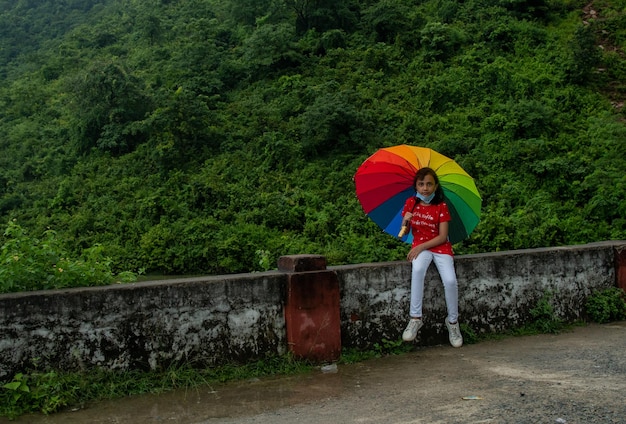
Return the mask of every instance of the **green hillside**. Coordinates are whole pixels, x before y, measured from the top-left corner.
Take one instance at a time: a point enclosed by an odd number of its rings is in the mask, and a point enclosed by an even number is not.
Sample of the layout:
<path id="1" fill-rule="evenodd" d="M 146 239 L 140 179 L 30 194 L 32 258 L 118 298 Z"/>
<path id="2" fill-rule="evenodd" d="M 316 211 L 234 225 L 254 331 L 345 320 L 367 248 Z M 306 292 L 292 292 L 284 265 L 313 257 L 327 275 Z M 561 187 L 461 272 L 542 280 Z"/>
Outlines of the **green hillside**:
<path id="1" fill-rule="evenodd" d="M 310 253 L 326 255 L 330 265 L 404 259 L 409 247 L 385 234 L 365 216 L 355 195 L 353 179 L 356 168 L 378 148 L 403 143 L 430 147 L 456 160 L 474 178 L 483 198 L 482 220 L 470 239 L 455 245 L 456 254 L 575 244 L 612 239 L 626 239 L 626 130 L 623 105 L 626 89 L 626 0 L 604 0 L 597 2 L 526 0 L 194 0 L 182 1 L 160 0 L 0 0 L 0 223 L 15 222 L 35 238 L 51 229 L 73 255 L 97 245 L 111 260 L 114 269 L 185 275 L 248 272 L 274 268 L 279 255 Z"/>

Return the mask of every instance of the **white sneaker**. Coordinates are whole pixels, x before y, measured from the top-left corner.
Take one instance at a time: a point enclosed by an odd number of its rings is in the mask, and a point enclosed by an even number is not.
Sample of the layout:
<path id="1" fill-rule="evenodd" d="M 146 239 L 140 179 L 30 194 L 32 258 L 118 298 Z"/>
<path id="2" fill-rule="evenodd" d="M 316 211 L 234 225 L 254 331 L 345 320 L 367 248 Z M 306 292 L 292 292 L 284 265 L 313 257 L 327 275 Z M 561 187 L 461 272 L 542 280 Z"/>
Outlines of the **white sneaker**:
<path id="1" fill-rule="evenodd" d="M 446 317 L 445 323 L 449 332 L 449 340 L 451 345 L 456 348 L 463 346 L 463 339 L 458 322 L 454 324 L 449 323 Z"/>
<path id="2" fill-rule="evenodd" d="M 410 319 L 403 333 L 402 338 L 405 342 L 409 342 L 414 341 L 416 337 L 419 330 L 423 325 L 422 319 Z"/>

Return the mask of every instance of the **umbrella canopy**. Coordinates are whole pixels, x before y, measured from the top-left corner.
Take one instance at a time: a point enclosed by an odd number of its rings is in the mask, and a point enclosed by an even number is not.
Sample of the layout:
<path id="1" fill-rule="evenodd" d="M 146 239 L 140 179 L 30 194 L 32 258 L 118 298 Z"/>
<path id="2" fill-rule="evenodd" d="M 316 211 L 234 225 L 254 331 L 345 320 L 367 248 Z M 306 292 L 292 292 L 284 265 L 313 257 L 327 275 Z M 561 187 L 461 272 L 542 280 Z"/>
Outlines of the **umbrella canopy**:
<path id="1" fill-rule="evenodd" d="M 418 170 L 423 167 L 430 167 L 437 173 L 452 219 L 449 225 L 449 239 L 451 243 L 456 243 L 468 237 L 477 225 L 480 217 L 481 198 L 473 179 L 453 160 L 431 149 L 406 145 L 400 145 L 392 147 L 381 148 L 371 156 L 358 168 L 354 177 L 357 196 L 366 214 L 387 233 L 396 237 L 400 229 L 402 218 L 401 213 L 406 200 L 416 193 L 412 182 Z M 412 243 L 413 235 L 410 233 L 402 239 L 408 243 Z"/>

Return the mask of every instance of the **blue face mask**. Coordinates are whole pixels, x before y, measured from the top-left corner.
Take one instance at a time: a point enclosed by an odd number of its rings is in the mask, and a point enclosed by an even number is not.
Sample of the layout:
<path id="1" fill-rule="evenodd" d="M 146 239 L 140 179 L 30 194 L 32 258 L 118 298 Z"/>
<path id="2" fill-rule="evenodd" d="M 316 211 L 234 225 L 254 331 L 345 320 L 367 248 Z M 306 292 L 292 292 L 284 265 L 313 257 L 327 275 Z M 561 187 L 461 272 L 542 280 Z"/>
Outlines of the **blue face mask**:
<path id="1" fill-rule="evenodd" d="M 421 195 L 418 191 L 416 194 L 417 199 L 418 198 L 429 205 L 434 198 L 436 193 L 436 192 L 431 193 L 431 195 L 427 196 L 428 197 Z"/>

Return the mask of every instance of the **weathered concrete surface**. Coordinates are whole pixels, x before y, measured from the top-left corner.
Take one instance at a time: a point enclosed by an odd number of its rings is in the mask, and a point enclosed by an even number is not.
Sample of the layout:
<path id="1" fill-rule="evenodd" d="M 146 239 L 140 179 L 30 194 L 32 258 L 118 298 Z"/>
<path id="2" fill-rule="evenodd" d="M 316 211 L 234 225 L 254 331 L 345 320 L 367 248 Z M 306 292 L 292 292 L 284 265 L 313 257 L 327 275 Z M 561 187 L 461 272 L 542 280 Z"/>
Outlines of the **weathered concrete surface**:
<path id="1" fill-rule="evenodd" d="M 37 361 L 40 367 L 75 370 L 98 366 L 110 369 L 157 369 L 173 362 L 192 362 L 200 366 L 224 362 L 225 358 L 245 361 L 250 358 L 263 357 L 266 352 L 286 353 L 283 309 L 282 305 L 284 278 L 277 274 L 251 274 L 129 284 L 103 287 L 0 295 L 0 379 Z"/>
<path id="2" fill-rule="evenodd" d="M 193 278 L 92 288 L 0 295 L 0 379 L 5 379 L 37 362 L 39 369 L 48 367 L 72 370 L 99 367 L 110 369 L 158 369 L 176 362 L 192 363 L 200 366 L 227 362 L 233 360 L 247 361 L 287 352 L 285 305 L 287 272 L 272 272 Z M 623 252 L 626 241 L 618 241 L 548 249 L 535 249 L 456 257 L 459 286 L 460 321 L 477 332 L 506 330 L 531 320 L 530 311 L 546 292 L 551 292 L 556 315 L 566 320 L 577 319 L 584 314 L 584 302 L 590 293 L 616 285 L 617 252 Z M 339 330 L 343 347 L 367 348 L 386 339 L 397 340 L 406 322 L 409 299 L 410 263 L 400 262 L 331 267 L 328 271 L 336 273 L 340 292 Z M 418 341 L 422 345 L 446 343 L 447 332 L 444 325 L 445 309 L 443 290 L 436 270 L 432 267 L 427 276 L 425 295 L 425 324 Z M 306 254 L 298 264 L 311 259 Z"/>
<path id="3" fill-rule="evenodd" d="M 188 424 L 331 424 L 455 424 L 482 423 L 505 424 L 618 424 L 626 421 L 626 322 L 601 325 L 591 325 L 560 334 L 509 338 L 455 348 L 448 346 L 421 347 L 411 353 L 339 366 L 336 373 L 326 374 L 319 371 L 296 377 L 271 378 L 179 391 L 157 396 L 141 396 L 91 404 L 73 412 L 69 411 L 48 416 L 34 415 L 22 417 L 14 424 L 104 424 L 123 423 L 146 424 L 159 423 Z M 469 396 L 477 396 L 482 399 L 463 400 Z"/>

